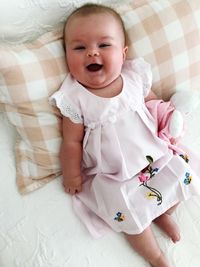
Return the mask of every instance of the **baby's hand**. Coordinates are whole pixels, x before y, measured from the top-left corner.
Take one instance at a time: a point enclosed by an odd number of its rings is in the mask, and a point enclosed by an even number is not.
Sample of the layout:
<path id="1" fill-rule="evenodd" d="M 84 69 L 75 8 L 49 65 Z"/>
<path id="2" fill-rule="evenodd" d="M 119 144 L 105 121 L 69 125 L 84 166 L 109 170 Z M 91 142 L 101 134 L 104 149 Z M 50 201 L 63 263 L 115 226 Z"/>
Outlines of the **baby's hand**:
<path id="1" fill-rule="evenodd" d="M 81 192 L 82 188 L 82 178 L 81 176 L 77 176 L 69 179 L 64 179 L 63 181 L 63 185 L 65 189 L 65 192 L 70 194 L 73 195 L 76 193 L 77 193 Z"/>

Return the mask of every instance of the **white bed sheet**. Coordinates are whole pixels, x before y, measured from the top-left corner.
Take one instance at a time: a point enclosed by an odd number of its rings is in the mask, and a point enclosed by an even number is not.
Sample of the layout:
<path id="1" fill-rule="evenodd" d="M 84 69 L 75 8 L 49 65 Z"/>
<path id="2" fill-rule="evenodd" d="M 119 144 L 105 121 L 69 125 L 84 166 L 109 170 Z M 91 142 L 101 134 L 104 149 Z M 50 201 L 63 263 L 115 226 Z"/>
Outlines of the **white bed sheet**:
<path id="1" fill-rule="evenodd" d="M 15 169 L 14 146 L 16 135 L 15 131 L 8 122 L 4 114 L 0 113 L 0 210 L 0 266 L 3 267 L 106 267 L 146 267 L 150 265 L 145 261 L 132 250 L 122 234 L 111 232 L 104 237 L 96 240 L 91 237 L 88 232 L 73 212 L 71 202 L 71 197 L 63 192 L 61 178 L 53 181 L 42 188 L 23 197 L 18 193 L 16 185 Z M 181 241 L 174 245 L 155 225 L 153 228 L 159 243 L 162 248 L 167 254 L 174 267 L 200 267 L 199 255 L 200 247 L 200 197 L 195 197 L 185 202 L 180 204 L 173 216 L 179 225 L 181 232 Z M 192 147 L 199 153 L 200 149 L 200 125 L 198 125 L 200 114 L 200 106 L 196 112 L 191 115 L 187 118 L 188 126 L 184 142 Z"/>

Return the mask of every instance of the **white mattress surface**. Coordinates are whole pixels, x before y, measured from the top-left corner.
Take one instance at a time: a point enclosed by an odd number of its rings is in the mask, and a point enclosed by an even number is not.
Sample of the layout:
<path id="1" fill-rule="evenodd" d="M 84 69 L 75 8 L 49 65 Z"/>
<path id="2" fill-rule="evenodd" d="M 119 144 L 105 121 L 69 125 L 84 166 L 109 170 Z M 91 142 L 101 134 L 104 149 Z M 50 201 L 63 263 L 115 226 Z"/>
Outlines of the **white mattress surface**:
<path id="1" fill-rule="evenodd" d="M 100 239 L 93 239 L 74 213 L 72 209 L 71 201 L 71 197 L 63 192 L 61 179 L 54 180 L 42 188 L 25 196 L 21 196 L 18 192 L 16 186 L 14 148 L 14 144 L 16 136 L 15 130 L 9 124 L 4 114 L 0 112 L 0 169 L 1 173 L 0 186 L 0 266 L 3 267 L 106 267 L 146 267 L 150 265 L 134 252 L 122 235 L 112 232 Z M 169 257 L 173 267 L 200 267 L 199 253 L 200 249 L 200 197 L 195 197 L 185 202 L 180 204 L 173 216 L 179 225 L 181 232 L 181 241 L 174 245 L 156 226 L 152 226 L 154 231 L 160 245 Z M 199 123 L 200 113 L 200 108 L 186 119 L 188 125 L 184 142 L 192 147 L 198 154 L 200 150 L 200 127 Z"/>

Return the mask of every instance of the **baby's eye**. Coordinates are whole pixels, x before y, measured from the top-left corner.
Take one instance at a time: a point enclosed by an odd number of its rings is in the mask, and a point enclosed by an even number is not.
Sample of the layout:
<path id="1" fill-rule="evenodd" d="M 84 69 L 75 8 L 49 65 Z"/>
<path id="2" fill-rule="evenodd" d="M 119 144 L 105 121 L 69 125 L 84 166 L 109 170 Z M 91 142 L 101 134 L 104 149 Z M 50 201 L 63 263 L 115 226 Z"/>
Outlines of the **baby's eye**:
<path id="1" fill-rule="evenodd" d="M 103 43 L 98 46 L 101 48 L 109 47 L 111 45 L 107 43 Z"/>
<path id="2" fill-rule="evenodd" d="M 86 48 L 83 46 L 78 46 L 73 49 L 75 50 L 84 50 Z"/>

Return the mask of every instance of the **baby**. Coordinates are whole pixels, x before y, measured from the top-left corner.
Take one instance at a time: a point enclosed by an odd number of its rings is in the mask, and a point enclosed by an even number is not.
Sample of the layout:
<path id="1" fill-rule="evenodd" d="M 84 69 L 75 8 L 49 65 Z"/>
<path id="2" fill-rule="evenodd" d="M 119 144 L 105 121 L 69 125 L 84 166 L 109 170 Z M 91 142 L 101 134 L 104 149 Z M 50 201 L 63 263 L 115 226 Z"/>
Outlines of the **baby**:
<path id="1" fill-rule="evenodd" d="M 66 192 L 73 195 L 74 207 L 80 218 L 94 236 L 99 236 L 108 229 L 124 233 L 131 246 L 154 267 L 171 267 L 170 263 L 159 247 L 151 229 L 151 223 L 155 222 L 175 243 L 181 238 L 178 227 L 172 219 L 171 214 L 180 201 L 200 193 L 200 181 L 190 164 L 185 159 L 184 155 L 171 148 L 164 138 L 159 138 L 157 121 L 144 104 L 157 98 L 151 90 L 152 80 L 150 65 L 142 59 L 126 60 L 126 55 L 128 50 L 125 29 L 121 17 L 111 8 L 93 4 L 87 4 L 74 11 L 67 20 L 64 31 L 66 51 L 66 61 L 70 72 L 67 76 L 60 89 L 51 98 L 60 110 L 63 116 L 63 141 L 60 154 L 63 177 L 63 184 Z M 168 103 L 165 111 L 170 113 L 169 120 L 175 108 Z M 151 110 L 152 105 L 148 105 Z"/>

